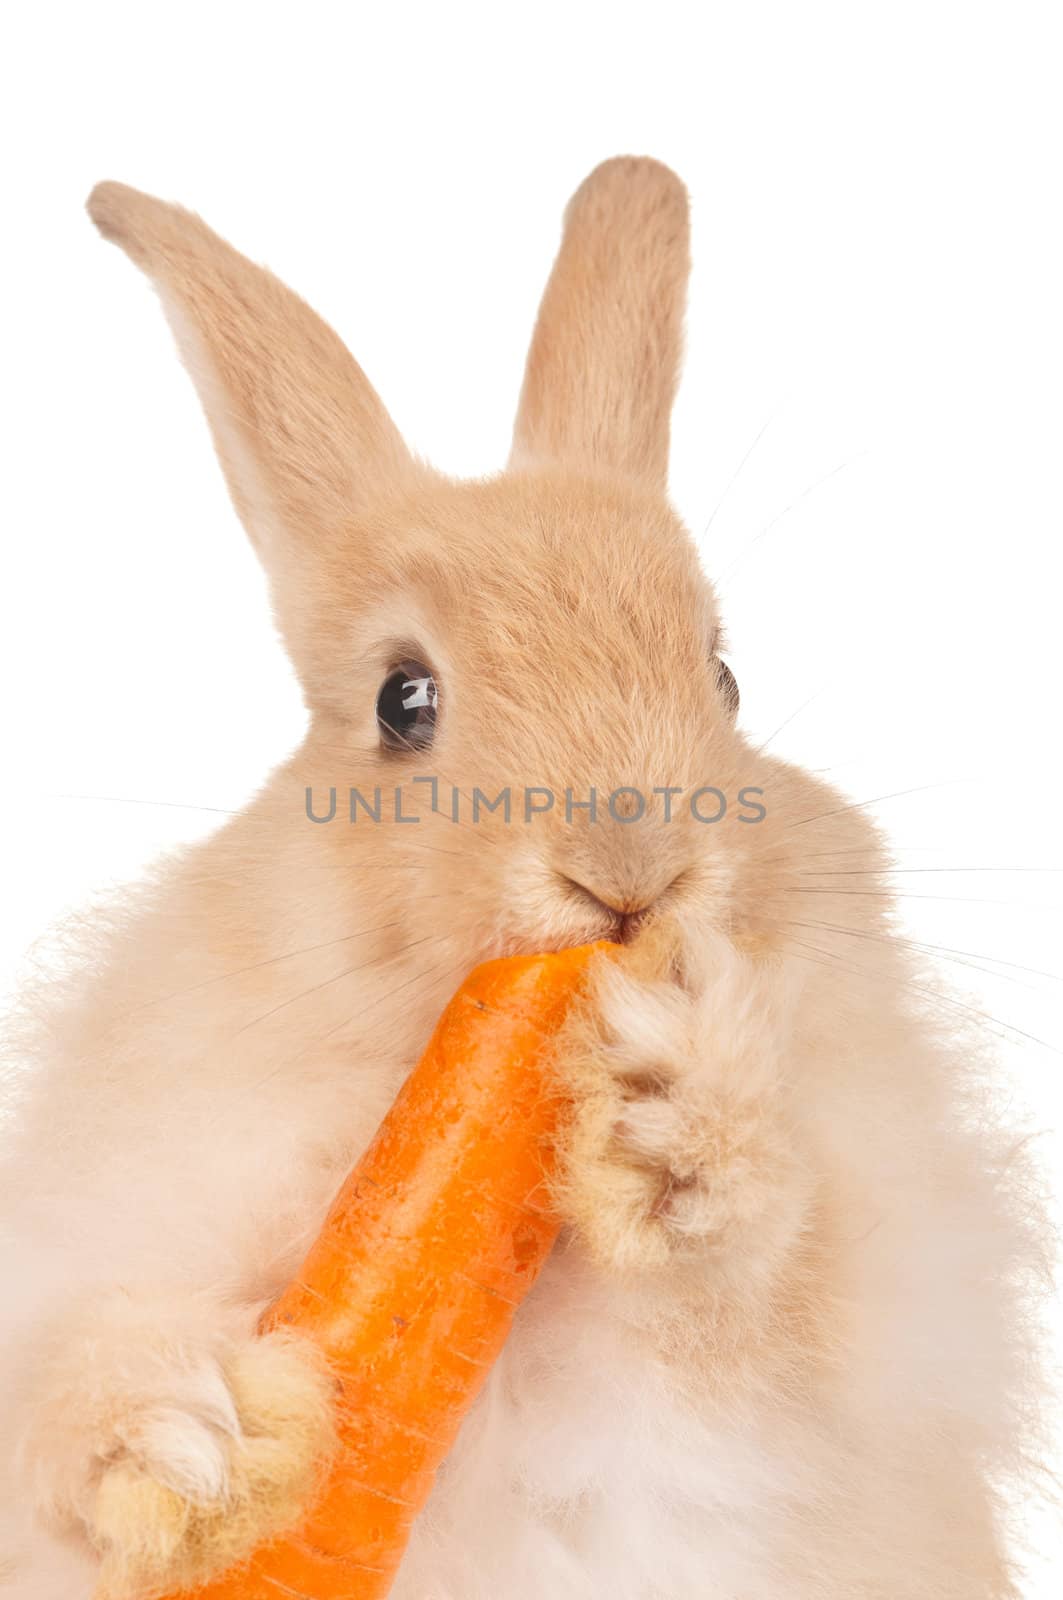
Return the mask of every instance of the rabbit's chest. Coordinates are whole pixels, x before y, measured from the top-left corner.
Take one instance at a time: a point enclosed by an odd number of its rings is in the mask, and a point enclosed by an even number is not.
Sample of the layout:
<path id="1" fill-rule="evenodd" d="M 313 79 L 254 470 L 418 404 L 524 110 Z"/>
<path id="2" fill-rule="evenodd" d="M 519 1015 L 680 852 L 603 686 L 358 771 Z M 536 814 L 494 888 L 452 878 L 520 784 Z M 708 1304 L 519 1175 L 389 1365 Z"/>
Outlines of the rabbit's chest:
<path id="1" fill-rule="evenodd" d="M 468 1419 L 416 1529 L 394 1600 L 589 1600 L 607 1595 L 621 1600 L 647 1600 L 660 1594 L 711 1596 L 732 1594 L 745 1580 L 749 1540 L 740 1532 L 745 1513 L 765 1500 L 765 1459 L 725 1418 L 707 1419 L 683 1401 L 676 1371 L 651 1358 L 621 1314 L 615 1296 L 585 1269 L 558 1261 L 521 1312 L 502 1356 Z"/>

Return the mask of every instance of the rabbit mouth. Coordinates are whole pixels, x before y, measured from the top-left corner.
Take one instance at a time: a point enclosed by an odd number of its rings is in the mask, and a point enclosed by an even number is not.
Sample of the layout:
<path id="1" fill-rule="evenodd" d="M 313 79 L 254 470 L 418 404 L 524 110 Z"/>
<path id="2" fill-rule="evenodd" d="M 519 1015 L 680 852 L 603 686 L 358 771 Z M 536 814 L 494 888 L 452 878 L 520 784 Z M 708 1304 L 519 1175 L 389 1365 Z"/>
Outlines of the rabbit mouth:
<path id="1" fill-rule="evenodd" d="M 623 903 L 618 905 L 605 899 L 593 889 L 566 874 L 562 874 L 564 883 L 571 888 L 573 896 L 601 915 L 603 928 L 599 937 L 621 944 L 630 944 L 642 928 L 655 915 L 655 901 L 639 904 Z"/>

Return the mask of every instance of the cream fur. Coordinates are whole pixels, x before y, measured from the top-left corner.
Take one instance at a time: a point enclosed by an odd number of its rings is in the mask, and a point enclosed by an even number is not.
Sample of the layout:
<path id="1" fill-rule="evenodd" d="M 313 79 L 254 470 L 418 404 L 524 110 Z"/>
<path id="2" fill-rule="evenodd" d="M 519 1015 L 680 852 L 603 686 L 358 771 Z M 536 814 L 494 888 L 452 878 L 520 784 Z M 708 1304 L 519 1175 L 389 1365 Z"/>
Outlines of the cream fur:
<path id="1" fill-rule="evenodd" d="M 269 571 L 277 616 L 312 712 L 306 740 L 240 816 L 82 932 L 82 961 L 29 996 L 14 1036 L 3 1167 L 5 1321 L 0 1376 L 7 1418 L 0 1467 L 0 1592 L 26 1600 L 87 1600 L 101 1574 L 108 1593 L 153 1592 L 223 1564 L 295 1516 L 329 1447 L 327 1379 L 296 1344 L 255 1345 L 255 1321 L 296 1265 L 459 978 L 480 958 L 609 935 L 616 911 L 653 908 L 643 933 L 617 964 L 602 964 L 555 1057 L 572 1102 L 557 1196 L 570 1222 L 415 1529 L 394 1600 L 1003 1600 L 1018 1593 L 1001 1493 L 1034 1481 L 1037 1445 L 1036 1289 L 1048 1249 L 1026 1153 L 999 1116 L 983 1043 L 957 1024 L 892 928 L 882 844 L 863 814 L 821 783 L 754 748 L 736 728 L 711 666 L 720 624 L 690 539 L 662 496 L 687 263 L 686 203 L 679 180 L 654 162 L 626 159 L 598 168 L 575 197 L 532 345 L 509 473 L 481 483 L 454 484 L 412 460 L 358 367 L 310 309 L 186 213 L 113 184 L 94 191 L 91 214 L 155 281 L 205 405 L 233 496 Z M 764 788 L 763 823 L 599 819 L 453 822 L 416 789 L 417 826 L 307 823 L 304 788 L 389 786 L 428 771 L 465 792 L 509 785 Z M 441 728 L 432 754 L 409 761 L 380 753 L 373 716 L 378 685 L 399 646 L 421 650 L 441 683 Z M 866 896 L 838 892 L 837 861 L 865 871 Z"/>

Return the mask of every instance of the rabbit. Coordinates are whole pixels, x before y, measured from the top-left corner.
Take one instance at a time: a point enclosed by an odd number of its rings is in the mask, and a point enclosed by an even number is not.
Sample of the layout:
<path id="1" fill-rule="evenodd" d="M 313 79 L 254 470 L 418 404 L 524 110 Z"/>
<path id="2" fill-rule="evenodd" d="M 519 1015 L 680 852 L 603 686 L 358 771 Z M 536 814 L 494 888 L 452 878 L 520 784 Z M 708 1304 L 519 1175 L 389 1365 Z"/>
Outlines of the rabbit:
<path id="1" fill-rule="evenodd" d="M 955 1007 L 942 1008 L 916 949 L 894 932 L 886 846 L 861 806 L 744 735 L 714 591 L 667 495 L 670 413 L 678 380 L 690 252 L 688 195 L 656 160 L 624 156 L 598 166 L 572 197 L 532 338 L 507 470 L 483 481 L 452 481 L 411 453 L 361 369 L 310 307 L 186 211 L 113 182 L 94 189 L 90 216 L 153 282 L 203 405 L 233 502 L 267 573 L 274 614 L 309 710 L 306 737 L 240 814 L 87 921 L 80 960 L 27 996 L 11 1028 L 5 1127 L 0 1592 L 24 1600 L 141 1600 L 202 1581 L 298 1521 L 332 1449 L 329 1375 L 295 1336 L 255 1338 L 260 1315 L 287 1283 L 461 978 L 482 959 L 607 939 L 619 950 L 592 963 L 587 993 L 556 1042 L 552 1068 L 569 1101 L 555 1191 L 564 1229 L 414 1526 L 392 1595 L 406 1600 L 1005 1600 L 1021 1581 L 1006 1504 L 1038 1471 L 1038 1306 L 1050 1251 L 1034 1167 L 995 1103 L 992 1053 Z M 508 791 L 513 808 L 469 806 Z"/>

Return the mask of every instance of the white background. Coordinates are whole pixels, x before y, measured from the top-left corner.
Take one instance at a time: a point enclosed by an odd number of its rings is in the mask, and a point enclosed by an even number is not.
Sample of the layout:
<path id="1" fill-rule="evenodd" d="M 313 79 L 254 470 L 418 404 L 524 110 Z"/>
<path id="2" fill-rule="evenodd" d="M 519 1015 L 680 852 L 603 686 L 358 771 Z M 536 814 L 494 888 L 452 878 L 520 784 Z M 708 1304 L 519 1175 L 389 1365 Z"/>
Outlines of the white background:
<path id="1" fill-rule="evenodd" d="M 91 229 L 81 205 L 94 180 L 113 176 L 187 203 L 301 290 L 345 335 L 414 445 L 451 471 L 483 473 L 503 460 L 526 341 L 568 193 L 596 161 L 619 152 L 652 153 L 676 166 L 692 190 L 695 255 L 686 375 L 675 424 L 673 492 L 720 587 L 748 727 L 781 751 L 833 775 L 855 801 L 916 789 L 872 807 L 894 834 L 909 936 L 944 948 L 943 974 L 996 1023 L 1017 1104 L 1030 1108 L 1053 1180 L 1061 1169 L 1059 748 L 1063 252 L 1060 245 L 1061 53 L 1051 5 L 644 5 L 37 5 L 6 21 L 0 99 L 4 121 L 3 519 L 0 638 L 4 723 L 2 971 L 8 979 L 33 938 L 68 904 L 216 823 L 300 737 L 302 708 L 268 621 L 260 577 L 229 507 L 196 405 L 147 286 Z M 1031 1597 L 1058 1593 L 1060 1533 L 1048 1515 L 1031 1511 Z"/>

